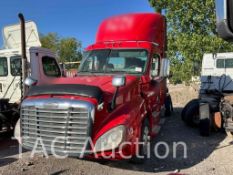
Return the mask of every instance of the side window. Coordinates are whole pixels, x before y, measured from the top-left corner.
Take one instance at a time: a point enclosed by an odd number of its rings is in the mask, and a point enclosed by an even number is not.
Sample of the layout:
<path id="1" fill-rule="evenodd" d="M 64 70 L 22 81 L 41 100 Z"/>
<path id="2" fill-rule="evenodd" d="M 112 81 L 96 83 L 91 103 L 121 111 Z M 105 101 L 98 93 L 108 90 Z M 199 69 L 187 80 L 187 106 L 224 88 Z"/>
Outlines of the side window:
<path id="1" fill-rule="evenodd" d="M 225 62 L 225 68 L 233 68 L 233 59 L 226 59 Z"/>
<path id="2" fill-rule="evenodd" d="M 17 56 L 13 56 L 15 57 L 11 57 L 10 60 L 11 75 L 14 76 L 20 76 L 21 68 L 21 57 Z"/>
<path id="3" fill-rule="evenodd" d="M 216 67 L 219 68 L 225 68 L 225 60 L 223 59 L 217 59 Z"/>
<path id="4" fill-rule="evenodd" d="M 55 59 L 55 58 L 50 57 L 46 56 L 44 57 L 42 57 L 42 61 L 43 69 L 45 75 L 51 77 L 60 77 L 61 75 L 61 73 L 58 65 Z"/>
<path id="5" fill-rule="evenodd" d="M 159 76 L 159 72 L 160 62 L 160 56 L 156 54 L 153 56 L 151 68 L 151 77 L 153 78 Z"/>
<path id="6" fill-rule="evenodd" d="M 8 69 L 7 58 L 5 57 L 0 57 L 0 75 L 1 77 L 9 75 L 8 74 Z"/>

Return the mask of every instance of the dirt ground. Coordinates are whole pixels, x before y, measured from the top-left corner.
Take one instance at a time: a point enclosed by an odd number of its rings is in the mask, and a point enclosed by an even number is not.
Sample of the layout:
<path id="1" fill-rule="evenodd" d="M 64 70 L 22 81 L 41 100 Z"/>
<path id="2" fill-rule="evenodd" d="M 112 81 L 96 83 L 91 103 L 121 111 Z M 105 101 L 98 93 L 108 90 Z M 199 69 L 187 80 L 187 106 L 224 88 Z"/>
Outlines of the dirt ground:
<path id="1" fill-rule="evenodd" d="M 161 141 L 168 143 L 170 150 L 168 158 L 163 159 L 153 156 L 141 165 L 129 163 L 128 161 L 107 162 L 101 163 L 85 160 L 80 160 L 75 158 L 59 159 L 55 159 L 52 155 L 47 159 L 40 155 L 38 155 L 32 159 L 30 159 L 30 152 L 23 153 L 22 158 L 19 159 L 17 143 L 5 138 L 1 138 L 0 153 L 0 174 L 29 174 L 27 175 L 36 174 L 47 174 L 51 175 L 68 174 L 93 175 L 111 175 L 120 174 L 124 175 L 159 174 L 167 174 L 177 172 L 194 175 L 206 174 L 215 175 L 224 175 L 233 174 L 233 138 L 223 133 L 212 133 L 210 137 L 203 137 L 199 136 L 198 129 L 188 127 L 180 120 L 180 113 L 185 103 L 191 98 L 196 97 L 197 93 L 195 88 L 177 86 L 172 88 L 171 92 L 175 108 L 172 117 L 167 117 L 158 137 L 153 141 L 152 146 Z M 184 158 L 184 152 L 182 148 L 178 146 L 177 153 L 177 157 L 173 158 L 174 151 L 172 149 L 174 142 L 179 142 L 181 141 L 187 144 L 187 158 Z M 166 151 L 161 148 L 159 151 L 162 153 Z"/>

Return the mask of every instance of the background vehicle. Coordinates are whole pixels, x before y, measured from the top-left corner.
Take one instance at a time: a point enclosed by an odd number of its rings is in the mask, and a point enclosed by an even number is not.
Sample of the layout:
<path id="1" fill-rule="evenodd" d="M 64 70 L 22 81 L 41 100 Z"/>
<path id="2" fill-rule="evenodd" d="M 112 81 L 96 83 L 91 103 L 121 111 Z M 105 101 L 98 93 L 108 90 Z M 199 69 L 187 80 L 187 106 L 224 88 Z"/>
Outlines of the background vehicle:
<path id="1" fill-rule="evenodd" d="M 201 79 L 201 85 L 199 95 L 199 99 L 195 99 L 189 102 L 185 107 L 182 112 L 182 118 L 188 125 L 193 126 L 199 126 L 201 135 L 209 135 L 212 128 L 213 129 L 218 130 L 224 128 L 226 131 L 233 132 L 232 107 L 232 103 L 233 81 L 232 82 L 233 74 L 233 53 L 218 53 L 216 54 L 205 54 L 203 57 Z"/>
<path id="2" fill-rule="evenodd" d="M 61 63 L 59 64 L 63 72 L 63 76 L 64 75 L 67 77 L 73 77 L 77 75 L 77 71 L 79 67 L 81 62 L 79 61 L 75 61 L 77 62 L 67 62 Z"/>
<path id="3" fill-rule="evenodd" d="M 232 134 L 233 132 L 233 89 L 232 78 L 233 74 L 232 67 L 232 63 L 233 53 L 223 53 L 221 54 L 205 54 L 203 59 L 201 81 L 201 88 L 199 96 L 199 99 L 195 99 L 188 103 L 182 112 L 182 119 L 188 124 L 192 126 L 195 125 L 199 126 L 201 135 L 209 135 L 212 128 L 217 129 L 224 128 L 228 132 Z M 220 37 L 228 41 L 232 41 L 233 39 L 233 1 L 231 0 L 216 0 L 217 22 L 217 31 Z"/>
<path id="4" fill-rule="evenodd" d="M 12 130 L 19 117 L 19 104 L 21 103 L 22 93 L 21 80 L 22 82 L 22 58 L 20 30 L 20 24 L 8 26 L 3 29 L 3 34 L 4 46 L 2 50 L 0 50 L 0 132 Z M 45 58 L 55 60 L 55 54 L 47 49 L 41 48 L 41 44 L 39 38 L 36 25 L 34 22 L 30 21 L 25 23 L 26 33 L 26 53 L 27 59 L 25 68 L 28 76 L 30 76 L 34 79 L 39 79 L 41 78 L 38 73 L 40 71 L 39 62 Z M 45 79 L 42 81 L 50 81 Z M 33 72 L 30 70 L 33 69 Z"/>
<path id="5" fill-rule="evenodd" d="M 96 43 L 86 48 L 87 56 L 83 59 L 78 72 L 78 76 L 71 78 L 53 78 L 47 83 L 38 80 L 36 86 L 31 86 L 30 90 L 23 102 L 21 106 L 22 146 L 27 149 L 32 150 L 37 138 L 42 138 L 43 144 L 47 151 L 51 153 L 52 149 L 51 145 L 58 136 L 61 140 L 56 140 L 54 147 L 56 153 L 79 157 L 84 152 L 86 157 L 93 157 L 93 154 L 86 153 L 91 150 L 97 154 L 98 158 L 102 158 L 101 151 L 106 155 L 110 155 L 115 151 L 116 157 L 112 159 L 122 159 L 121 154 L 135 156 L 136 152 L 136 142 L 141 141 L 145 144 L 140 146 L 140 152 L 142 155 L 147 154 L 145 150 L 150 140 L 150 137 L 156 136 L 160 128 L 159 123 L 162 109 L 164 105 L 167 88 L 166 83 L 166 79 L 169 73 L 169 60 L 165 58 L 166 34 L 165 18 L 159 14 L 142 14 L 131 14 L 112 17 L 103 21 L 100 26 L 97 35 Z M 124 146 L 122 152 L 119 151 L 120 144 L 127 141 L 133 144 Z M 94 148 L 86 144 L 89 137 L 93 142 Z M 57 72 L 59 74 L 58 68 L 54 68 Z M 42 143 L 38 143 L 41 148 Z"/>

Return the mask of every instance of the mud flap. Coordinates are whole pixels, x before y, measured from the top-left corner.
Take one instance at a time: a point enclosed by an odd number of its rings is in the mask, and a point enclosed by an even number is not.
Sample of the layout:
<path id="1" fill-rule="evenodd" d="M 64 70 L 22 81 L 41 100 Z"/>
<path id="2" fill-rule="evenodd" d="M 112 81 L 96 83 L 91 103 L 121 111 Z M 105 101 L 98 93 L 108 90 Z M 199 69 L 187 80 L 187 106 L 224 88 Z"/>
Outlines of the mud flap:
<path id="1" fill-rule="evenodd" d="M 208 103 L 200 103 L 199 108 L 200 117 L 200 121 L 199 125 L 200 135 L 204 136 L 208 136 L 210 135 L 211 125 L 210 112 L 210 108 Z"/>
<path id="2" fill-rule="evenodd" d="M 221 129 L 222 127 L 222 119 L 221 112 L 215 112 L 214 114 L 213 121 L 214 127 L 217 129 Z"/>

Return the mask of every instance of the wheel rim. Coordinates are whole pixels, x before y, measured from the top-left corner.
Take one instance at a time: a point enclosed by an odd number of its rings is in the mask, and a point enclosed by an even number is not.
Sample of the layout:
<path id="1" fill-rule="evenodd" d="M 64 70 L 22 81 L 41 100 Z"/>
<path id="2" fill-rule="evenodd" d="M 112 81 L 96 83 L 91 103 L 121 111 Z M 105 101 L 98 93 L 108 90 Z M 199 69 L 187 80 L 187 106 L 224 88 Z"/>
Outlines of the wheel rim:
<path id="1" fill-rule="evenodd" d="M 142 150 L 144 155 L 147 155 L 148 151 L 148 146 L 150 142 L 149 129 L 147 126 L 144 128 L 143 135 L 143 139 L 142 137 L 143 141 L 143 150 Z"/>

